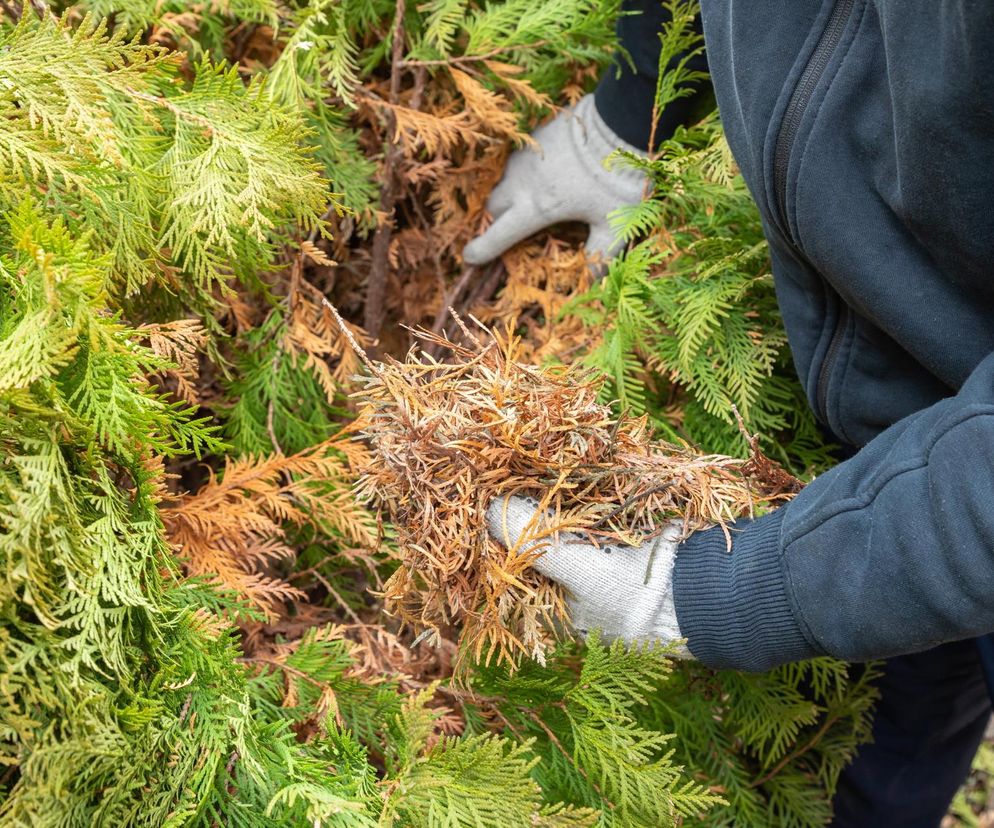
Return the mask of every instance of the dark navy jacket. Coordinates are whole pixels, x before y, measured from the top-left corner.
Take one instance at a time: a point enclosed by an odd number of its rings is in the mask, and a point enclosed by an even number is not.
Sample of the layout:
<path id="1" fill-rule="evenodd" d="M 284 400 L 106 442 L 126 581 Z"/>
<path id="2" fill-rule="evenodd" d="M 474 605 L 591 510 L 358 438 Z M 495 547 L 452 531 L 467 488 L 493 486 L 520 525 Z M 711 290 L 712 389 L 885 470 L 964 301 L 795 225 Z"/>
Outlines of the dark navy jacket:
<path id="1" fill-rule="evenodd" d="M 817 415 L 842 442 L 861 448 L 853 457 L 812 482 L 794 501 L 764 518 L 736 523 L 731 555 L 720 531 L 697 533 L 681 547 L 674 570 L 677 617 L 692 652 L 708 666 L 759 669 L 822 653 L 856 661 L 907 653 L 994 630 L 994 1 L 976 0 L 702 0 L 702 14 L 709 66 L 727 138 L 761 212 L 771 251 L 777 292 L 799 376 Z M 622 78 L 598 90 L 598 110 L 623 138 L 638 140 L 617 112 Z M 657 36 L 650 26 L 632 26 L 626 38 L 633 55 L 645 54 Z M 628 92 L 640 97 L 645 81 L 629 71 Z"/>

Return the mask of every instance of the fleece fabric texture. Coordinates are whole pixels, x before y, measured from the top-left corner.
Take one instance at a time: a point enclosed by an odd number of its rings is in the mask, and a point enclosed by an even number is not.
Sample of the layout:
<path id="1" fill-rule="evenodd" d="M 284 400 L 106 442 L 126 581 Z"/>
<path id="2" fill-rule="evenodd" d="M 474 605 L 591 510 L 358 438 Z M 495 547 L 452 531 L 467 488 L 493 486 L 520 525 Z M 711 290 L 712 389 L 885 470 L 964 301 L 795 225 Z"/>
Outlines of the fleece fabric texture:
<path id="1" fill-rule="evenodd" d="M 701 0 L 709 67 L 728 140 L 759 208 L 771 249 L 777 293 L 799 376 L 819 420 L 842 442 L 860 448 L 854 456 L 814 481 L 795 500 L 771 516 L 735 525 L 730 554 L 721 531 L 700 532 L 681 547 L 675 567 L 675 600 L 679 623 L 695 656 L 710 666 L 762 670 L 787 661 L 825 653 L 856 662 L 908 653 L 994 631 L 994 83 L 994 5 L 987 0 L 787 0 L 763 3 L 734 0 Z M 629 52 L 643 52 L 659 37 L 649 27 L 624 28 Z M 598 105 L 609 127 L 624 135 L 626 126 Z M 644 84 L 632 83 L 621 95 L 645 96 Z"/>

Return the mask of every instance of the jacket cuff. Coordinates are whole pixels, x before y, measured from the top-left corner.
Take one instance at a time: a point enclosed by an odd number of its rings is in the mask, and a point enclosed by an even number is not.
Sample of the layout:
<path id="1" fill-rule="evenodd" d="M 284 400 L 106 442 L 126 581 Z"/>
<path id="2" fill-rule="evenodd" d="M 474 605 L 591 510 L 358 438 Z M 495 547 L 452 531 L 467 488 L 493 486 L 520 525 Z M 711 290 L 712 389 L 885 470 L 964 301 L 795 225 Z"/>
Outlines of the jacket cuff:
<path id="1" fill-rule="evenodd" d="M 597 111 L 609 128 L 622 139 L 644 152 L 649 148 L 655 90 L 655 80 L 633 71 L 627 66 L 619 67 L 612 65 L 604 73 L 594 93 Z M 665 138 L 671 137 L 676 125 Z"/>
<path id="2" fill-rule="evenodd" d="M 657 118 L 655 134 L 652 135 L 653 111 L 657 79 L 632 70 L 626 66 L 619 68 L 612 65 L 604 73 L 594 93 L 597 112 L 612 131 L 626 142 L 644 152 L 648 151 L 651 135 L 654 145 L 651 150 L 656 150 L 662 142 L 671 138 L 680 126 L 687 126 L 707 113 L 708 108 L 702 109 L 702 101 L 709 98 L 710 86 L 698 84 L 693 95 L 678 98 L 669 103 Z"/>
<path id="3" fill-rule="evenodd" d="M 755 520 L 741 520 L 728 527 L 732 537 L 732 551 L 728 552 L 725 534 L 719 526 L 693 534 L 678 549 L 674 570 L 674 601 L 679 627 L 694 657 L 710 668 L 764 671 L 781 664 L 823 655 L 806 638 L 794 612 L 782 563 L 780 531 L 786 509 L 782 508 Z"/>

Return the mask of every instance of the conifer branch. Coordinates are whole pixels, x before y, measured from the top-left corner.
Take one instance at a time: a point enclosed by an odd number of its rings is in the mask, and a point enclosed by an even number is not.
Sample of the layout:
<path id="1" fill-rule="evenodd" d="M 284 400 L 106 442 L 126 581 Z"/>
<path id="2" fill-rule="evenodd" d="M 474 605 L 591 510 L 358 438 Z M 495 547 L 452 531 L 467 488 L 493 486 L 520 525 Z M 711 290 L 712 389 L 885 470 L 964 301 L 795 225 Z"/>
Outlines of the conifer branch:
<path id="1" fill-rule="evenodd" d="M 553 746 L 562 754 L 565 759 L 571 763 L 575 763 L 575 757 L 568 752 L 556 735 L 535 711 L 528 711 L 528 716 L 545 734 Z M 610 809 L 614 810 L 616 806 L 604 794 L 597 784 L 592 780 L 587 772 L 580 764 L 576 764 L 577 771 L 601 799 Z"/>
<path id="2" fill-rule="evenodd" d="M 437 67 L 484 62 L 506 54 L 511 51 L 516 51 L 522 49 L 537 49 L 550 44 L 547 40 L 539 39 L 528 44 L 497 47 L 487 52 L 479 54 L 467 54 L 447 57 L 443 59 L 426 60 L 406 59 L 401 61 L 402 68 L 425 67 Z"/>
<path id="3" fill-rule="evenodd" d="M 756 788 L 763 786 L 776 776 L 785 768 L 815 748 L 829 731 L 838 721 L 838 716 L 828 716 L 812 737 L 804 744 L 785 756 L 770 769 L 767 773 L 749 783 L 749 787 Z"/>
<path id="4" fill-rule="evenodd" d="M 374 235 L 371 253 L 371 261 L 364 312 L 364 328 L 374 341 L 378 338 L 383 322 L 385 311 L 383 305 L 388 273 L 389 255 L 395 204 L 397 168 L 402 156 L 402 151 L 394 135 L 396 131 L 396 114 L 390 114 L 387 118 L 388 135 L 392 136 L 389 141 L 383 166 L 380 209 L 382 217 Z M 399 98 L 405 40 L 404 31 L 406 0 L 396 0 L 394 22 L 392 30 L 392 53 L 389 92 L 389 103 L 394 106 L 398 105 Z"/>

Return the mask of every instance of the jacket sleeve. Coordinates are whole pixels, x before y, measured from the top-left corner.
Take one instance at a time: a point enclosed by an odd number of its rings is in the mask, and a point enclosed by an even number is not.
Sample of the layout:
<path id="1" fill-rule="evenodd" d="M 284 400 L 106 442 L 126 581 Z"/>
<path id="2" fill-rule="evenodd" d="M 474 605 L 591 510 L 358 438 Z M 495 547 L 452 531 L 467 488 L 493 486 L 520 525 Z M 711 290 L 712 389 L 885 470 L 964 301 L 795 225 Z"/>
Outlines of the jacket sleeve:
<path id="1" fill-rule="evenodd" d="M 826 654 L 857 662 L 927 649 L 944 642 L 969 638 L 994 631 L 994 353 L 976 368 L 958 393 L 896 423 L 843 463 L 811 482 L 794 500 L 771 514 L 732 526 L 733 545 L 730 554 L 720 527 L 695 534 L 681 546 L 674 568 L 675 603 L 679 625 L 694 656 L 711 667 L 764 670 L 785 662 Z"/>
<path id="2" fill-rule="evenodd" d="M 652 114 L 661 46 L 659 36 L 670 16 L 659 0 L 625 0 L 617 25 L 617 33 L 622 50 L 602 78 L 595 92 L 597 111 L 612 130 L 628 143 L 640 148 L 648 148 L 652 127 Z M 709 83 L 702 82 L 695 85 L 693 94 L 673 101 L 658 118 L 655 137 L 657 145 L 672 136 L 678 126 L 689 124 L 700 109 L 713 94 Z M 692 70 L 707 71 L 706 57 L 702 54 L 691 59 L 689 65 Z M 701 22 L 698 15 L 696 23 L 699 34 Z"/>

